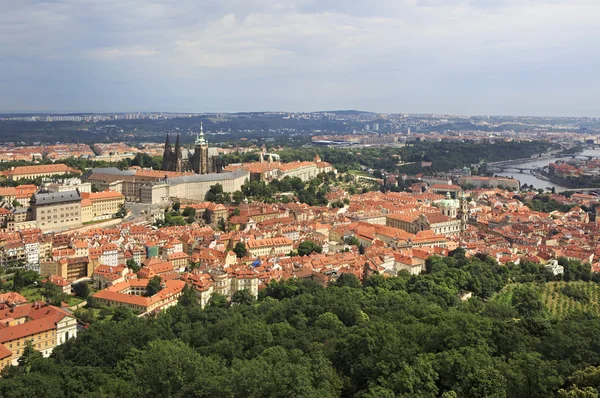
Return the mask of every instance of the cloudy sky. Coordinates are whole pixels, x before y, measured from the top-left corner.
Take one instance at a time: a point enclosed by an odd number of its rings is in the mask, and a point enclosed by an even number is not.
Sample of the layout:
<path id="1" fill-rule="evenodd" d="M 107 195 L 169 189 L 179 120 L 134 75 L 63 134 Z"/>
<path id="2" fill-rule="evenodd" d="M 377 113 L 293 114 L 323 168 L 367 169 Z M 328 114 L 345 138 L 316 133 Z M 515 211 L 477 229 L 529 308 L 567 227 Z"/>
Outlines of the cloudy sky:
<path id="1" fill-rule="evenodd" d="M 273 110 L 304 111 L 342 109 L 357 109 L 381 112 L 420 112 L 485 114 L 600 116 L 600 0 L 46 0 L 0 0 L 0 111 L 171 111 L 194 112 Z"/>

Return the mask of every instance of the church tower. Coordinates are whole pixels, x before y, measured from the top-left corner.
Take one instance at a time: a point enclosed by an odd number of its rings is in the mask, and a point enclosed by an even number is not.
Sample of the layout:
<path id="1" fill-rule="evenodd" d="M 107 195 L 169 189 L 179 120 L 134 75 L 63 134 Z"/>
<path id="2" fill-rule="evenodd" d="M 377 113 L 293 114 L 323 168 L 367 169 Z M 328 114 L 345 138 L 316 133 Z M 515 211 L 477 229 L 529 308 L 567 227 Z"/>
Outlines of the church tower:
<path id="1" fill-rule="evenodd" d="M 180 137 L 178 133 L 176 140 L 175 147 L 175 170 L 173 171 L 180 172 L 182 171 L 182 161 L 183 163 L 182 155 L 182 151 L 180 143 Z"/>
<path id="2" fill-rule="evenodd" d="M 167 133 L 163 155 L 162 166 L 162 170 L 169 171 L 171 170 L 172 165 L 173 153 L 169 138 L 169 136 Z"/>
<path id="3" fill-rule="evenodd" d="M 465 232 L 468 222 L 468 218 L 469 214 L 468 203 L 466 199 L 465 193 L 463 192 L 461 196 L 460 205 L 459 216 L 461 223 L 461 232 Z"/>
<path id="4" fill-rule="evenodd" d="M 195 142 L 195 148 L 193 164 L 193 168 L 195 173 L 202 174 L 207 174 L 213 172 L 212 168 L 212 164 L 209 158 L 208 149 L 208 143 L 205 138 L 203 128 L 203 124 L 201 121 L 200 131 Z"/>

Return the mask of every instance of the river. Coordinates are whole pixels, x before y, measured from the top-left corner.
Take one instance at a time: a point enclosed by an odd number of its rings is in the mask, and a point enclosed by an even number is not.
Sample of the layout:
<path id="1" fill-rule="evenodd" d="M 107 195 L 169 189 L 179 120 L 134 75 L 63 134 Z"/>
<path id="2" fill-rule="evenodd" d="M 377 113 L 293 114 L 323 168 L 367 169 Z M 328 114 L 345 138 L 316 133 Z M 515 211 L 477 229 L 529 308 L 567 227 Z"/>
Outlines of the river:
<path id="1" fill-rule="evenodd" d="M 519 180 L 521 185 L 525 184 L 532 185 L 537 189 L 543 189 L 555 187 L 557 189 L 566 189 L 566 187 L 544 180 L 540 179 L 533 175 L 528 171 L 521 172 L 515 169 L 508 169 L 503 172 L 496 174 L 499 176 L 510 177 Z M 570 158 L 557 158 L 554 160 L 541 160 L 536 161 L 535 159 L 530 162 L 525 162 L 518 165 L 518 166 L 530 168 L 541 168 L 546 166 L 550 163 L 561 160 L 566 161 L 573 160 Z M 578 155 L 584 160 L 583 156 L 587 156 L 600 157 L 600 150 L 596 149 L 592 150 L 586 150 Z"/>

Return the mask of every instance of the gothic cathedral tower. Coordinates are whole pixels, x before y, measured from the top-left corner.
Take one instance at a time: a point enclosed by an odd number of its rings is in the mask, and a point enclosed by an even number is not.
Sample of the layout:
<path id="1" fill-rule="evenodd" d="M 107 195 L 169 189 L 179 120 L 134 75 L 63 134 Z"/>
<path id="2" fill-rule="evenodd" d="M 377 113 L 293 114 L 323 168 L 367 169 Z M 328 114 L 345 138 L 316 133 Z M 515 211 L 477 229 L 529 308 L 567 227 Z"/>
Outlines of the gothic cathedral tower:
<path id="1" fill-rule="evenodd" d="M 173 153 L 171 145 L 169 139 L 169 135 L 167 134 L 165 145 L 163 153 L 162 166 L 162 170 L 170 170 L 172 166 Z"/>
<path id="2" fill-rule="evenodd" d="M 201 121 L 200 132 L 195 142 L 195 149 L 193 161 L 193 168 L 196 173 L 201 174 L 207 174 L 213 172 L 212 167 L 212 163 L 209 158 L 208 143 L 204 136 L 203 125 Z"/>
<path id="3" fill-rule="evenodd" d="M 183 170 L 182 164 L 183 162 L 182 155 L 182 151 L 180 143 L 180 138 L 178 133 L 176 140 L 175 149 L 175 157 L 176 155 L 175 162 L 175 169 L 174 171 L 178 172 L 182 172 Z"/>

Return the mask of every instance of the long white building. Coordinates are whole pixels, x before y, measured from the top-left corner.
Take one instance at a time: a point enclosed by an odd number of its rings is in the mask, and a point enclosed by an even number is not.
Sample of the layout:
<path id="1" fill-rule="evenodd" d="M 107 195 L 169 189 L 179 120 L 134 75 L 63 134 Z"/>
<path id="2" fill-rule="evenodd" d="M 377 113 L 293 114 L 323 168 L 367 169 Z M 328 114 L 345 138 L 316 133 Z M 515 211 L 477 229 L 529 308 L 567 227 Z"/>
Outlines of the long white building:
<path id="1" fill-rule="evenodd" d="M 162 181 L 154 182 L 148 182 L 141 187 L 141 202 L 154 204 L 168 201 L 172 199 L 181 199 L 204 200 L 207 193 L 213 185 L 218 184 L 222 185 L 224 192 L 232 193 L 241 189 L 242 185 L 250 179 L 250 173 L 244 170 L 236 170 L 236 171 L 224 173 L 216 173 L 200 175 L 193 175 L 171 178 L 167 178 Z"/>

